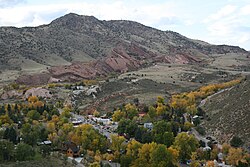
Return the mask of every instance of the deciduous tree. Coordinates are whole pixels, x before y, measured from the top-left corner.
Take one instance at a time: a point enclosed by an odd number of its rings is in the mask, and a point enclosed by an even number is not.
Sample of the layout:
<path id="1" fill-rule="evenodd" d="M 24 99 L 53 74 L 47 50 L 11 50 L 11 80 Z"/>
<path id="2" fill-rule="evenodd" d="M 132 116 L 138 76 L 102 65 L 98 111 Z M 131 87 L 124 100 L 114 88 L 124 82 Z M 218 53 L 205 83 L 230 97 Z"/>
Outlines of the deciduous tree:
<path id="1" fill-rule="evenodd" d="M 198 142 L 193 135 L 188 135 L 187 133 L 183 132 L 181 133 L 180 133 L 175 137 L 175 141 L 174 144 L 175 148 L 179 151 L 180 155 L 180 158 L 184 163 L 187 159 L 188 161 L 191 157 L 192 153 L 193 152 L 198 148 L 199 144 Z"/>

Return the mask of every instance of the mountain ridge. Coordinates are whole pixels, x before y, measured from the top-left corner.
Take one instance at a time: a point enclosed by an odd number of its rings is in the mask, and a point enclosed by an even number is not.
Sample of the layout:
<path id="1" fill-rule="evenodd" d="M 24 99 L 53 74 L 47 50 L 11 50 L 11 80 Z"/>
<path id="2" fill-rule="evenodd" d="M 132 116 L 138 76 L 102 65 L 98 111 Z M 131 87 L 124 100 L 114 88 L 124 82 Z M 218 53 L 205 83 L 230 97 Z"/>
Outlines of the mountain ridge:
<path id="1" fill-rule="evenodd" d="M 11 70 L 26 71 L 27 61 L 35 66 L 39 65 L 52 76 L 67 79 L 71 78 L 70 75 L 75 76 L 76 64 L 80 74 L 78 77 L 87 79 L 95 77 L 100 75 L 104 76 L 112 72 L 124 72 L 137 69 L 146 65 L 152 64 L 156 62 L 175 63 L 205 63 L 209 59 L 209 55 L 216 54 L 238 53 L 249 54 L 247 51 L 237 46 L 217 45 L 212 45 L 202 41 L 190 39 L 176 32 L 170 31 L 162 31 L 133 21 L 121 20 L 113 20 L 107 21 L 103 20 L 99 20 L 93 16 L 84 16 L 72 13 L 70 13 L 54 20 L 49 24 L 36 27 L 25 27 L 21 28 L 9 27 L 0 27 L 0 46 L 2 51 L 0 54 L 0 69 L 5 70 Z M 63 71 L 64 68 L 71 69 Z M 68 77 L 64 77 L 64 72 Z M 94 68 L 98 66 L 97 70 Z"/>

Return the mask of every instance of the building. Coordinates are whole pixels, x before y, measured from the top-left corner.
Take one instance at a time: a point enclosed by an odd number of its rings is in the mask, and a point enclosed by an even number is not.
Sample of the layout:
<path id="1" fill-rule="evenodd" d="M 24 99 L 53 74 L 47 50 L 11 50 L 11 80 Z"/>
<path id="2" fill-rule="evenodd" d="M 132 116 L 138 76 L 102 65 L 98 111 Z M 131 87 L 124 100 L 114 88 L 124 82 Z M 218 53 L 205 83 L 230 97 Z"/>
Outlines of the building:
<path id="1" fill-rule="evenodd" d="M 74 143 L 70 141 L 66 142 L 65 141 L 62 145 L 62 152 L 64 153 L 69 157 L 79 157 L 80 155 L 80 150 L 78 146 Z"/>
<path id="2" fill-rule="evenodd" d="M 43 145 L 47 145 L 51 146 L 52 142 L 48 140 L 47 141 L 37 142 L 38 147 L 39 146 Z"/>
<path id="3" fill-rule="evenodd" d="M 112 124 L 112 121 L 108 118 L 103 119 L 103 118 L 92 117 L 93 120 L 99 123 L 102 123 L 104 125 L 108 125 Z"/>
<path id="4" fill-rule="evenodd" d="M 152 130 L 153 128 L 153 123 L 144 123 L 144 128 L 146 128 Z"/>
<path id="5" fill-rule="evenodd" d="M 75 126 L 79 125 L 83 123 L 83 121 L 84 120 L 80 119 L 73 118 L 72 120 L 72 124 Z"/>

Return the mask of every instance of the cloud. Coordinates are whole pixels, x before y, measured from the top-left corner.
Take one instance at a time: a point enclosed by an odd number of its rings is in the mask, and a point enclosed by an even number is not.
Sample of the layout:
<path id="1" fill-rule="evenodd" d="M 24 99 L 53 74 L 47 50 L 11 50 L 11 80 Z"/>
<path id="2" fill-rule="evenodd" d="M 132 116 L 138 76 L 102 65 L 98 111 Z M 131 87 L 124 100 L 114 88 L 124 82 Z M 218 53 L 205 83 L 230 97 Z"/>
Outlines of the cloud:
<path id="1" fill-rule="evenodd" d="M 0 8 L 13 6 L 18 4 L 23 3 L 26 1 L 24 0 L 0 0 Z"/>
<path id="2" fill-rule="evenodd" d="M 240 9 L 240 15 L 250 15 L 250 5 L 247 5 L 243 7 Z"/>
<path id="3" fill-rule="evenodd" d="M 240 6 L 227 5 L 215 13 L 207 17 L 203 22 L 207 28 L 209 35 L 210 41 L 216 43 L 230 43 L 233 45 L 237 45 L 244 46 L 247 48 L 249 48 L 250 40 L 250 27 L 245 25 L 250 25 L 250 20 L 248 19 L 250 16 L 250 5 L 239 7 Z"/>
<path id="4" fill-rule="evenodd" d="M 153 25 L 158 23 L 162 18 L 171 20 L 171 18 L 175 17 L 175 12 L 172 10 L 173 4 L 169 3 L 150 5 L 138 6 L 140 5 L 133 6 L 121 1 L 114 1 L 110 3 L 86 3 L 86 2 L 54 4 L 25 6 L 14 6 L 10 8 L 6 8 L 0 9 L 0 25 L 8 26 L 8 25 L 20 27 L 23 26 L 36 26 L 40 24 L 48 24 L 51 20 L 63 15 L 71 12 L 84 15 L 91 15 L 95 16 L 100 19 L 110 20 L 113 19 L 121 19 L 132 20 L 140 22 L 147 25 Z M 50 16 L 56 16 L 53 18 Z"/>
<path id="5" fill-rule="evenodd" d="M 62 1 L 56 0 L 58 2 L 45 0 L 40 3 L 29 4 L 27 0 L 0 0 L 0 26 L 14 26 L 18 27 L 29 26 L 36 26 L 49 23 L 53 20 L 70 12 L 82 15 L 92 15 L 102 20 L 130 20 L 139 22 L 143 24 L 163 30 L 170 30 L 177 31 L 184 35 L 195 38 L 199 37 L 201 39 L 209 42 L 221 44 L 223 43 L 228 44 L 238 45 L 242 43 L 242 46 L 248 46 L 250 50 L 249 33 L 250 33 L 248 28 L 250 24 L 249 15 L 250 17 L 250 3 L 246 0 L 237 0 L 237 4 L 234 0 L 229 1 L 227 0 L 219 10 L 212 13 L 209 12 L 214 11 L 214 5 L 210 5 L 205 9 L 201 9 L 199 5 L 207 6 L 197 0 L 191 0 L 187 3 L 185 3 L 181 0 L 157 0 L 153 2 L 148 0 L 143 1 L 127 0 L 109 0 L 105 1 L 101 0 L 86 1 L 80 0 L 69 1 L 63 0 Z"/>
<path id="6" fill-rule="evenodd" d="M 204 22 L 209 22 L 215 20 L 220 20 L 220 19 L 229 15 L 235 12 L 237 8 L 237 6 L 231 5 L 226 5 L 217 12 L 215 14 L 211 14 L 209 17 L 204 20 Z"/>

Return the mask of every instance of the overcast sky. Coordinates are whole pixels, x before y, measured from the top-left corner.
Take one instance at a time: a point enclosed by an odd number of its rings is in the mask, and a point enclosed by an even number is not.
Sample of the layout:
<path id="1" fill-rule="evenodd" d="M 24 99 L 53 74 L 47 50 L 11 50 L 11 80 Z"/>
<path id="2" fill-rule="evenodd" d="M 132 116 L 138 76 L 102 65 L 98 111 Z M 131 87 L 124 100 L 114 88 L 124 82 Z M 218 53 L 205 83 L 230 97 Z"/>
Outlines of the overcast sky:
<path id="1" fill-rule="evenodd" d="M 112 20 L 116 19 L 131 20 L 139 22 L 149 26 L 164 30 L 170 30 L 178 32 L 190 38 L 203 40 L 215 44 L 220 44 L 237 45 L 250 51 L 250 0 L 0 0 L 0 26 L 14 26 L 18 27 L 27 26 L 35 26 L 49 23 L 56 18 L 71 12 L 83 15 L 92 15 L 102 20 Z"/>

